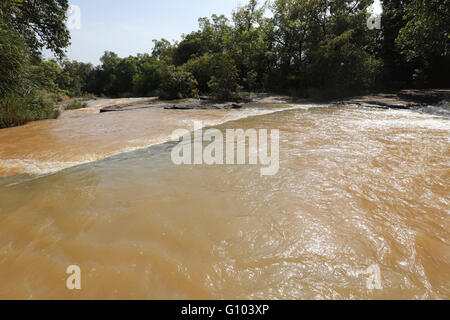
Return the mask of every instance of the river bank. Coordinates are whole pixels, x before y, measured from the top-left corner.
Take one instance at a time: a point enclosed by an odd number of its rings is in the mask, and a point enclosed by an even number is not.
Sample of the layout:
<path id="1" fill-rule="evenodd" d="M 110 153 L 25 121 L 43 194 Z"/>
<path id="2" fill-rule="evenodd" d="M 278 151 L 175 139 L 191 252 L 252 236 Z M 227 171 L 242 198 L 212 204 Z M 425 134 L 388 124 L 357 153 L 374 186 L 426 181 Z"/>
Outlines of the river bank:
<path id="1" fill-rule="evenodd" d="M 362 107 L 396 109 L 415 110 L 432 105 L 442 105 L 450 101 L 450 89 L 424 89 L 422 90 L 412 89 L 398 91 L 394 93 L 382 93 L 370 94 L 362 96 L 356 96 L 338 100 L 334 99 L 329 100 L 305 99 L 299 99 L 294 97 L 265 93 L 254 93 L 249 95 L 245 101 L 217 101 L 209 97 L 202 97 L 199 99 L 187 99 L 171 101 L 162 101 L 155 97 L 151 98 L 120 99 L 120 102 L 115 101 L 110 105 L 105 106 L 100 109 L 100 112 L 109 112 L 134 110 L 144 108 L 153 108 L 157 107 L 172 110 L 190 110 L 195 109 L 199 110 L 216 109 L 241 109 L 243 105 L 262 105 L 320 103 L 327 103 L 335 105 L 357 105 Z"/>
<path id="2" fill-rule="evenodd" d="M 353 104 L 365 107 L 390 108 L 391 109 L 416 109 L 430 105 L 438 105 L 450 101 L 450 89 L 430 89 L 426 90 L 402 90 L 395 93 L 382 93 L 353 97 L 340 101 L 341 104 Z"/>

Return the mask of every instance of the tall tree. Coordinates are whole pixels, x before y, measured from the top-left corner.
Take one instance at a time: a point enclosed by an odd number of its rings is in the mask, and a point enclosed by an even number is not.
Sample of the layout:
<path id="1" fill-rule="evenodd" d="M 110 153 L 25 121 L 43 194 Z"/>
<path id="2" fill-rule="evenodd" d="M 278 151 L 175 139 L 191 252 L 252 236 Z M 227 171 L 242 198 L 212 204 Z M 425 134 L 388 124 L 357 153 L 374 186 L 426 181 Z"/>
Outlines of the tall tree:
<path id="1" fill-rule="evenodd" d="M 20 1 L 14 0 L 2 0 L 1 11 L 1 19 L 2 23 L 22 36 L 31 52 L 37 56 L 43 48 L 50 50 L 58 56 L 63 57 L 65 48 L 70 44 L 70 33 L 65 23 L 67 16 L 68 4 L 68 0 L 24 0 Z"/>
<path id="2" fill-rule="evenodd" d="M 286 87 L 296 88 L 296 94 L 306 94 L 311 87 L 318 89 L 325 88 L 333 92 L 342 94 L 349 90 L 365 89 L 372 82 L 377 62 L 372 60 L 372 55 L 367 49 L 369 40 L 366 22 L 368 15 L 367 9 L 372 0 L 337 0 L 333 1 L 321 0 L 276 0 L 273 5 L 273 11 L 274 37 L 277 60 L 278 75 L 284 77 L 279 83 Z"/>
<path id="3" fill-rule="evenodd" d="M 389 88 L 405 87 L 412 81 L 412 77 L 415 67 L 416 67 L 413 61 L 407 61 L 401 50 L 397 44 L 397 39 L 402 29 L 406 24 L 406 20 L 405 20 L 407 4 L 411 1 L 407 0 L 383 0 L 382 3 L 383 8 L 382 21 L 382 35 L 379 55 L 384 64 L 383 83 Z"/>
<path id="4" fill-rule="evenodd" d="M 267 2 L 260 6 L 257 0 L 251 0 L 248 4 L 237 9 L 233 14 L 234 27 L 232 53 L 237 65 L 242 83 L 246 89 L 253 91 L 264 87 L 264 76 L 268 71 L 272 56 L 271 27 L 270 29 L 269 19 L 263 17 L 268 6 Z"/>
<path id="5" fill-rule="evenodd" d="M 90 76 L 94 69 L 91 63 L 85 63 L 74 61 L 64 60 L 62 63 L 62 70 L 59 82 L 59 88 L 69 91 L 67 92 L 72 96 L 79 96 L 88 91 L 87 86 Z"/>
<path id="6" fill-rule="evenodd" d="M 29 56 L 22 39 L 18 34 L 10 30 L 3 28 L 0 24 L 0 96 L 3 96 L 7 93 L 12 91 L 19 92 L 23 90 L 24 82 L 27 77 L 27 73 L 29 68 Z"/>
<path id="7" fill-rule="evenodd" d="M 450 70 L 450 0 L 411 0 L 406 7 L 406 13 L 404 17 L 406 24 L 400 31 L 396 41 L 402 53 L 408 61 L 417 61 L 422 69 L 415 77 L 422 77 L 423 84 L 427 85 L 446 85 L 450 84 L 448 77 Z"/>
<path id="8" fill-rule="evenodd" d="M 205 54 L 221 53 L 229 50 L 231 45 L 232 27 L 230 24 L 228 19 L 223 15 L 212 15 L 211 19 L 207 18 L 199 18 L 199 30 L 183 36 L 183 40 L 179 44 L 175 51 L 174 63 L 179 66 L 184 64 L 190 59 L 199 57 Z"/>

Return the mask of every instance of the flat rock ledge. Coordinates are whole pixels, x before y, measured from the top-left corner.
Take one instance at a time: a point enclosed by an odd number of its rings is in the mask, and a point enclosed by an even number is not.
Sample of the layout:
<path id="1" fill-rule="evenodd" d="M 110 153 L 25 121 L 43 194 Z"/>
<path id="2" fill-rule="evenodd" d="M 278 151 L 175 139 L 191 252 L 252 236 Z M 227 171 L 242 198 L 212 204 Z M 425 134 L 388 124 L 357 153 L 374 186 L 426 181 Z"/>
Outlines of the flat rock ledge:
<path id="1" fill-rule="evenodd" d="M 157 108 L 169 110 L 223 110 L 242 109 L 243 107 L 242 105 L 235 103 L 217 103 L 213 101 L 207 100 L 201 100 L 187 99 L 183 101 L 170 103 L 166 102 L 148 101 L 133 102 L 122 104 L 109 105 L 104 107 L 100 109 L 100 113 L 113 112 L 128 111 L 149 108 Z"/>
<path id="2" fill-rule="evenodd" d="M 373 108 L 406 110 L 420 108 L 429 105 L 435 105 L 450 100 L 450 89 L 430 89 L 428 90 L 403 90 L 397 93 L 389 94 L 379 94 L 356 97 L 333 103 L 336 105 L 346 105 L 351 104 L 363 107 Z"/>
<path id="3" fill-rule="evenodd" d="M 124 111 L 138 109 L 151 107 L 153 102 L 157 99 L 153 98 L 148 98 L 150 99 L 144 99 L 140 101 L 134 101 L 126 103 L 109 105 L 100 109 L 100 113 L 113 112 Z"/>
<path id="4" fill-rule="evenodd" d="M 242 109 L 243 107 L 242 105 L 236 104 L 215 105 L 210 105 L 208 104 L 202 105 L 182 104 L 174 104 L 176 105 L 164 106 L 164 109 L 169 110 L 223 110 L 238 109 Z"/>

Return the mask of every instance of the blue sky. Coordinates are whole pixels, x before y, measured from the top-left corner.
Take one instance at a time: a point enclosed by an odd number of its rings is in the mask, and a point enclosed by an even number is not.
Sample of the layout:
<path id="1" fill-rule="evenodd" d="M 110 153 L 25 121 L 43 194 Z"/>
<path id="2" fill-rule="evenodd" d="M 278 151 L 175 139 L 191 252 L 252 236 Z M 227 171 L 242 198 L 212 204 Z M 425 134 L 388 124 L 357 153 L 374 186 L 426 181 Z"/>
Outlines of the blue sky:
<path id="1" fill-rule="evenodd" d="M 68 58 L 84 62 L 99 63 L 99 59 L 105 50 L 113 51 L 122 57 L 141 53 L 150 52 L 153 46 L 152 40 L 163 38 L 170 40 L 179 40 L 182 33 L 188 33 L 197 29 L 198 25 L 197 21 L 199 17 L 211 16 L 213 14 L 223 14 L 229 17 L 235 8 L 246 3 L 246 0 L 133 0 L 129 1 L 121 0 L 70 0 L 70 4 L 79 6 L 81 10 L 81 28 L 71 30 L 72 44 L 67 51 Z"/>

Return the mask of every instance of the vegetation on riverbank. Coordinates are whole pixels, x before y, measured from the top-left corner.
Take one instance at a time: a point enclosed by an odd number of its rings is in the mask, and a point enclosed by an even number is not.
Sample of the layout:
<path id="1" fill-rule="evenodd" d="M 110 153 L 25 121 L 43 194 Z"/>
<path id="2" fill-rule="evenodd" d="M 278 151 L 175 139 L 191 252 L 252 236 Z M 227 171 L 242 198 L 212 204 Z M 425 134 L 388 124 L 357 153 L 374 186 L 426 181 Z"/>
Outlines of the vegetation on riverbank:
<path id="1" fill-rule="evenodd" d="M 45 103 L 37 104 L 28 96 L 52 95 L 55 102 L 65 96 L 78 97 L 87 94 L 113 97 L 158 96 L 162 99 L 177 99 L 209 95 L 219 100 L 231 100 L 245 96 L 247 92 L 274 92 L 309 98 L 323 98 L 347 96 L 371 91 L 412 87 L 448 87 L 450 67 L 450 0 L 411 1 L 395 0 L 382 0 L 384 11 L 380 30 L 370 30 L 367 25 L 371 0 L 275 0 L 263 3 L 252 0 L 246 5 L 236 9 L 231 20 L 222 15 L 199 19 L 199 29 L 183 36 L 181 41 L 172 43 L 164 39 L 154 41 L 153 52 L 122 58 L 112 52 L 106 51 L 99 66 L 64 59 L 63 49 L 69 44 L 69 34 L 64 22 L 68 0 L 42 0 L 24 3 L 20 7 L 14 0 L 4 0 L 0 8 L 0 96 L 2 108 L 2 123 L 14 125 L 46 116 L 55 117 Z M 43 47 L 52 50 L 59 60 L 42 60 L 39 53 Z M 22 103 L 18 111 L 12 107 Z M 34 112 L 41 107 L 43 112 Z"/>
<path id="2" fill-rule="evenodd" d="M 60 111 L 54 106 L 58 101 L 62 100 L 65 93 L 53 80 L 52 73 L 60 67 L 54 62 L 43 61 L 39 55 L 43 47 L 47 48 L 60 58 L 64 56 L 63 49 L 69 45 L 70 34 L 65 25 L 66 14 L 68 7 L 67 1 L 61 0 L 47 1 L 43 0 L 35 1 L 26 1 L 2 0 L 0 7 L 0 128 L 10 127 L 24 124 L 30 121 L 54 118 L 58 117 Z"/>
<path id="3" fill-rule="evenodd" d="M 82 101 L 74 100 L 64 105 L 64 109 L 67 110 L 75 110 L 85 108 L 89 105 L 87 103 Z"/>
<path id="4" fill-rule="evenodd" d="M 59 111 L 54 106 L 54 101 L 45 97 L 43 94 L 31 94 L 19 95 L 14 93 L 10 93 L 0 99 L 0 129 L 10 127 L 22 125 L 28 122 L 36 120 L 53 119 L 59 117 Z"/>

